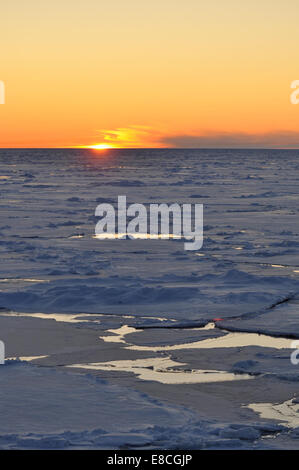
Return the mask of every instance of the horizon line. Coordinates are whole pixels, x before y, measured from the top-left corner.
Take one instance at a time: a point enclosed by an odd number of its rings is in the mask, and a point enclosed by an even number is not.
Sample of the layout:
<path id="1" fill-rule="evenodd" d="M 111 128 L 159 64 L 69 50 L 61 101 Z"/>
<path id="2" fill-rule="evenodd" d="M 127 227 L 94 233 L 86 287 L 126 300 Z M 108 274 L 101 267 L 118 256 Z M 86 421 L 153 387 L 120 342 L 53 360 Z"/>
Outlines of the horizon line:
<path id="1" fill-rule="evenodd" d="M 99 149 L 92 148 L 86 147 L 79 147 L 73 146 L 75 147 L 0 147 L 0 150 L 86 150 L 100 152 L 104 152 L 114 150 L 299 150 L 299 146 L 297 147 L 234 147 L 115 147 Z"/>

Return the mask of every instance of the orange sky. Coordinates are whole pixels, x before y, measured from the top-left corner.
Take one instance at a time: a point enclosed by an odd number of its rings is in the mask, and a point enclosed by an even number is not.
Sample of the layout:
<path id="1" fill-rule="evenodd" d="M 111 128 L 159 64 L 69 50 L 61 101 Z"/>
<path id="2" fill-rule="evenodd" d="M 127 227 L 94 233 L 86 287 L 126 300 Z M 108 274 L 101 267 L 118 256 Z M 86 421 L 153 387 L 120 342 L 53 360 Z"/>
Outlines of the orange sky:
<path id="1" fill-rule="evenodd" d="M 0 105 L 0 147 L 54 147 L 100 145 L 123 147 L 219 147 L 266 146 L 299 147 L 299 107 L 290 103 L 291 82 L 299 78 L 298 52 L 299 36 L 299 0 L 106 0 L 2 0 L 0 19 L 1 58 L 0 77 L 6 85 L 6 105 Z"/>

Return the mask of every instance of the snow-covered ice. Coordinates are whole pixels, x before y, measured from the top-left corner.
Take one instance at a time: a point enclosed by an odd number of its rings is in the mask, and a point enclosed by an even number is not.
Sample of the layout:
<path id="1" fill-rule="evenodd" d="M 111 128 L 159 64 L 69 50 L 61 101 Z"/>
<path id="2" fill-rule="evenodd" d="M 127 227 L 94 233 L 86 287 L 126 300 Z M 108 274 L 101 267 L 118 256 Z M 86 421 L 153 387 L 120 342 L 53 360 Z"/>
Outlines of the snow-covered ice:
<path id="1" fill-rule="evenodd" d="M 298 151 L 266 150 L 113 150 L 105 153 L 82 150 L 0 150 L 0 257 L 0 339 L 5 342 L 7 357 L 15 358 L 0 367 L 1 392 L 1 411 L 0 448 L 117 448 L 121 447 L 266 448 L 296 448 L 298 429 L 293 417 L 280 419 L 280 409 L 294 410 L 299 379 L 299 366 L 291 365 L 292 339 L 299 338 L 298 304 L 299 296 Z M 95 208 L 101 201 L 116 205 L 118 195 L 126 195 L 129 203 L 202 203 L 204 207 L 204 245 L 200 251 L 184 251 L 184 240 L 100 240 L 95 238 Z"/>

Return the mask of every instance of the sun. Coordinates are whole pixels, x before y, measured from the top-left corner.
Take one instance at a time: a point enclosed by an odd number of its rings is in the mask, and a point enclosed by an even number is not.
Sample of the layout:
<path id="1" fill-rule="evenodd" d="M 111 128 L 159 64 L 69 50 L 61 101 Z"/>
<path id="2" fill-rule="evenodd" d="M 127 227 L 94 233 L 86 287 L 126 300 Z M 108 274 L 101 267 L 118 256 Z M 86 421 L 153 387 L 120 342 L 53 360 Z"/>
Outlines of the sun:
<path id="1" fill-rule="evenodd" d="M 102 144 L 97 144 L 86 146 L 86 148 L 102 150 L 115 148 L 114 146 L 104 143 L 100 143 Z"/>
<path id="2" fill-rule="evenodd" d="M 98 143 L 100 144 L 82 145 L 81 145 L 73 147 L 72 148 L 88 149 L 101 150 L 113 149 L 118 148 L 118 146 L 109 144 L 107 143 Z"/>

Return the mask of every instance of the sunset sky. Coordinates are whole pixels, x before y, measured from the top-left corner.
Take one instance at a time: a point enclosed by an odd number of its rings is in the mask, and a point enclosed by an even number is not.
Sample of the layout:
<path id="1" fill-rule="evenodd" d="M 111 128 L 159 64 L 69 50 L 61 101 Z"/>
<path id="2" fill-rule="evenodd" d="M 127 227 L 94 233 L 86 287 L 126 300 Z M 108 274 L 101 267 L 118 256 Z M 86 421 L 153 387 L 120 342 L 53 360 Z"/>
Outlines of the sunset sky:
<path id="1" fill-rule="evenodd" d="M 76 146 L 149 147 L 299 147 L 299 107 L 290 103 L 291 82 L 299 78 L 299 0 L 67 0 L 2 0 L 0 8 L 0 30 L 1 48 L 0 78 L 6 85 L 6 104 L 0 106 L 0 147 L 67 147 Z"/>

